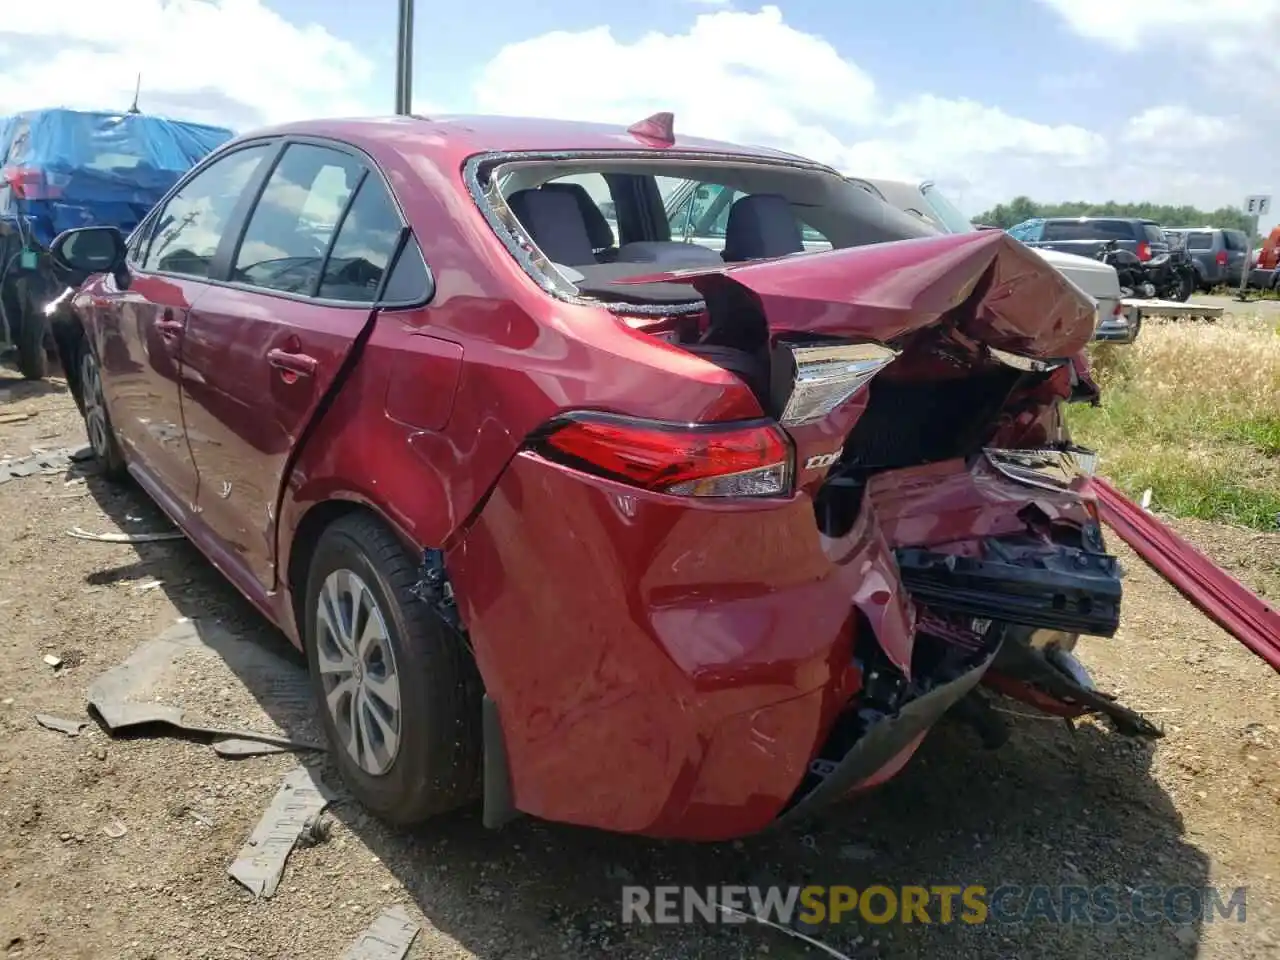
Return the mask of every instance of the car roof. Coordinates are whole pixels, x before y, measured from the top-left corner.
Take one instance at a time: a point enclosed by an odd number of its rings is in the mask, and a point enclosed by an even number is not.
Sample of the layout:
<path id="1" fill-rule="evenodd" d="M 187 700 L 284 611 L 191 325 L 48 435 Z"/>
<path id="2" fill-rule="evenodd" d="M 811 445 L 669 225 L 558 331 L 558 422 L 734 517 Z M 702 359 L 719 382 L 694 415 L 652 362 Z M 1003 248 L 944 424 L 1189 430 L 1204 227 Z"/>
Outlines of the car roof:
<path id="1" fill-rule="evenodd" d="M 656 157 L 668 152 L 700 153 L 822 166 L 781 150 L 678 135 L 670 146 L 654 145 L 631 135 L 625 126 L 574 121 L 486 116 L 401 116 L 300 121 L 246 132 L 237 142 L 268 136 L 310 136 L 336 139 L 364 148 L 379 146 L 428 157 L 440 166 L 455 167 L 472 155 L 489 153 L 627 151 L 652 152 Z"/>

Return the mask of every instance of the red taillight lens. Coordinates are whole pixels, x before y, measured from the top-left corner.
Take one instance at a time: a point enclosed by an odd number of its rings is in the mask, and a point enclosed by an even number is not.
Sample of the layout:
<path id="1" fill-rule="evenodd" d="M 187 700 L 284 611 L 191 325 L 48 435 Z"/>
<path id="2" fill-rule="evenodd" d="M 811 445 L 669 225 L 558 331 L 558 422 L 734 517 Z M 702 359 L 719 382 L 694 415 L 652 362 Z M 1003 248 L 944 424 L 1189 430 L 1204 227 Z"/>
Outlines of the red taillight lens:
<path id="1" fill-rule="evenodd" d="M 1151 248 L 1149 242 L 1145 241 L 1141 241 L 1137 244 L 1136 253 L 1137 257 L 1141 260 L 1144 261 L 1151 259 Z"/>
<path id="2" fill-rule="evenodd" d="M 61 195 L 61 190 L 50 184 L 41 170 L 23 167 L 7 167 L 0 171 L 0 181 L 11 189 L 15 198 L 29 200 L 53 199 Z"/>
<path id="3" fill-rule="evenodd" d="M 789 442 L 778 426 L 772 423 L 691 425 L 636 420 L 611 415 L 584 413 L 566 416 L 548 431 L 537 448 L 547 457 L 582 470 L 657 492 L 693 496 L 784 496 L 790 492 L 793 459 Z"/>
<path id="4" fill-rule="evenodd" d="M 1219 250 L 1215 256 L 1215 260 L 1218 266 L 1226 266 L 1228 262 L 1228 256 L 1226 250 Z"/>

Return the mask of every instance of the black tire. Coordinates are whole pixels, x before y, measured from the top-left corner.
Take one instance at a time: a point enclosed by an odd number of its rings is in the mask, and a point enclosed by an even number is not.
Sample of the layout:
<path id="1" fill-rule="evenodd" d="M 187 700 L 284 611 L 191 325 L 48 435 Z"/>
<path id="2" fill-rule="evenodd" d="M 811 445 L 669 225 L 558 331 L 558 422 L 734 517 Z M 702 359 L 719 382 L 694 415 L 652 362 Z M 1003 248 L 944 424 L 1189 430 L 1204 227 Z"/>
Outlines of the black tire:
<path id="1" fill-rule="evenodd" d="M 1181 278 L 1174 298 L 1179 302 L 1184 302 L 1188 301 L 1194 292 L 1196 285 L 1195 280 L 1193 275 L 1189 274 Z"/>
<path id="2" fill-rule="evenodd" d="M 123 481 L 129 476 L 123 453 L 115 434 L 103 393 L 99 359 L 82 328 L 77 327 L 77 333 L 72 352 L 75 364 L 74 380 L 68 371 L 68 376 L 78 393 L 78 402 L 90 444 L 104 477 L 113 481 Z"/>
<path id="3" fill-rule="evenodd" d="M 362 804 L 381 819 L 398 826 L 412 825 L 477 799 L 481 785 L 483 689 L 477 667 L 463 637 L 447 625 L 412 589 L 421 576 L 415 558 L 379 519 L 363 512 L 340 517 L 321 534 L 313 553 L 304 595 L 304 638 L 313 687 L 332 754 L 347 785 Z M 319 614 L 322 592 L 332 600 L 335 583 L 355 584 L 343 571 L 356 575 L 365 607 L 370 596 L 379 614 L 377 643 L 390 650 L 345 674 L 334 670 L 335 657 L 345 656 Z M 386 677 L 395 675 L 399 709 L 394 721 L 399 742 L 394 752 L 359 748 L 370 741 L 348 733 L 356 728 L 356 714 L 366 718 L 365 729 L 389 730 L 389 704 L 372 691 L 386 688 Z M 346 683 L 354 684 L 334 697 L 337 707 L 330 709 L 328 693 Z M 368 614 L 348 632 L 361 634 L 374 615 Z M 331 672 L 321 672 L 322 657 Z M 374 724 L 374 711 L 384 723 Z"/>
<path id="4" fill-rule="evenodd" d="M 45 324 L 41 316 L 28 310 L 20 319 L 16 333 L 17 365 L 24 378 L 31 380 L 39 380 L 45 378 L 49 373 L 48 354 L 46 349 Z"/>

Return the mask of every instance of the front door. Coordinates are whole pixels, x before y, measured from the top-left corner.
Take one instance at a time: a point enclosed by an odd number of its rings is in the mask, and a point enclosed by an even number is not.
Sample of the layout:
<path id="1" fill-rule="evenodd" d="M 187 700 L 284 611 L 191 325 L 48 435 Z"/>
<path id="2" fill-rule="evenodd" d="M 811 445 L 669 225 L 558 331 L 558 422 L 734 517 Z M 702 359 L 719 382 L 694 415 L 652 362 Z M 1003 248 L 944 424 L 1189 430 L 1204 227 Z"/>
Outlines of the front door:
<path id="1" fill-rule="evenodd" d="M 275 513 L 291 454 L 368 322 L 401 233 L 402 221 L 380 177 L 355 155 L 309 142 L 288 145 L 246 223 L 226 284 L 212 287 L 189 314 L 184 342 L 183 406 L 187 437 L 200 477 L 197 506 L 202 518 L 231 558 L 267 592 L 275 583 Z"/>
<path id="2" fill-rule="evenodd" d="M 179 387 L 183 330 L 191 308 L 209 288 L 207 280 L 220 240 L 247 185 L 272 148 L 262 145 L 235 151 L 211 163 L 181 187 L 130 244 L 130 285 L 120 290 L 112 279 L 102 281 L 92 305 L 98 324 L 97 339 L 104 391 L 114 428 L 134 472 L 184 511 L 190 510 L 196 498 L 196 469 L 184 437 Z"/>

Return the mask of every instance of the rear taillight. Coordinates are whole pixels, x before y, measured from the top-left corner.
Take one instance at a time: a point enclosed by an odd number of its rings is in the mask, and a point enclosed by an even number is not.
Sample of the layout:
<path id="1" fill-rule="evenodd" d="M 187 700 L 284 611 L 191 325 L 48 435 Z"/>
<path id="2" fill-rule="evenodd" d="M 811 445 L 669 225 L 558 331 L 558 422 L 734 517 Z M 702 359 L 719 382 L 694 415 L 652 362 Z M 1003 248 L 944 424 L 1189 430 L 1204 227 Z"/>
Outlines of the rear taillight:
<path id="1" fill-rule="evenodd" d="M 40 200 L 53 199 L 61 195 L 61 190 L 49 183 L 44 173 L 39 169 L 17 166 L 0 169 L 0 184 L 9 188 L 16 199 L 31 200 Z"/>
<path id="2" fill-rule="evenodd" d="M 1137 257 L 1142 261 L 1146 261 L 1151 259 L 1151 247 L 1149 242 L 1145 241 L 1141 241 L 1137 243 L 1136 252 Z"/>
<path id="3" fill-rule="evenodd" d="M 725 424 L 681 424 L 633 419 L 614 415 L 585 412 L 560 417 L 543 435 L 535 447 L 543 456 L 571 467 L 648 490 L 674 495 L 712 497 L 772 497 L 789 495 L 791 489 L 793 453 L 789 440 L 776 424 L 769 422 Z"/>
<path id="4" fill-rule="evenodd" d="M 1228 261 L 1228 256 L 1226 250 L 1219 250 L 1215 257 L 1215 261 L 1218 266 L 1226 267 Z"/>
<path id="5" fill-rule="evenodd" d="M 781 409 L 780 422 L 787 426 L 795 426 L 821 419 L 847 400 L 881 370 L 898 356 L 898 350 L 872 343 L 843 343 L 816 345 L 783 344 L 775 347 L 773 364 L 775 372 L 774 382 L 785 391 L 785 396 L 775 396 L 775 407 Z"/>

